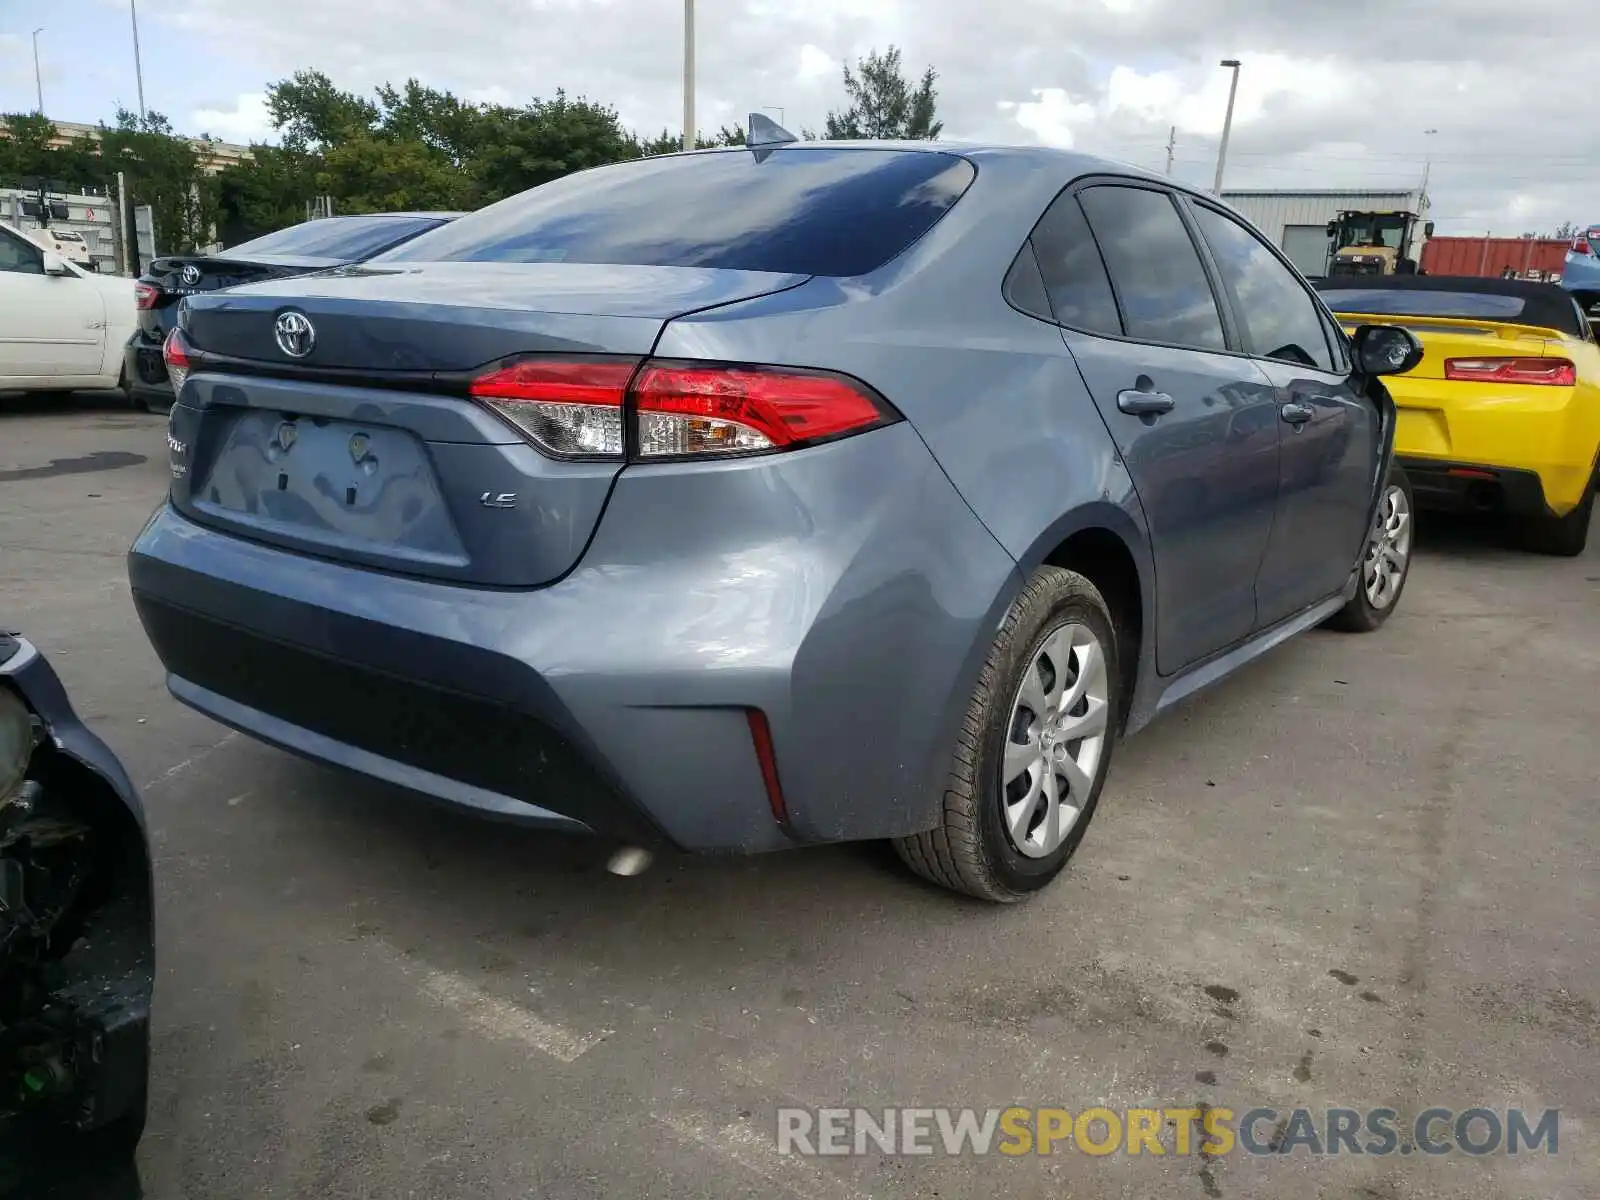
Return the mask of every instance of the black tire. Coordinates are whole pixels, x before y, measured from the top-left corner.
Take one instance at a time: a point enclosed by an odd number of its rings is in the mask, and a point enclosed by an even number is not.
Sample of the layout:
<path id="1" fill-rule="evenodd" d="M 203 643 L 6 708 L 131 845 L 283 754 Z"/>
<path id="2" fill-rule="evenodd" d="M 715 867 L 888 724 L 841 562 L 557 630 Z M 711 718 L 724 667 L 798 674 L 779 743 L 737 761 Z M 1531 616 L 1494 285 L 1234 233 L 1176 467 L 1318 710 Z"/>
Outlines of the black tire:
<path id="1" fill-rule="evenodd" d="M 1059 567 L 1039 567 L 1012 605 L 989 653 L 961 726 L 944 793 L 939 825 L 927 832 L 894 841 L 896 851 L 911 869 L 937 884 L 987 901 L 1018 902 L 1049 884 L 1061 872 L 1082 841 L 1097 806 L 1119 733 L 1119 716 L 1124 710 L 1123 684 L 1113 618 L 1099 590 L 1086 577 Z M 1047 638 L 1069 622 L 1086 626 L 1103 649 L 1107 715 L 1098 762 L 1075 822 L 1055 850 L 1040 858 L 1018 852 L 1002 820 L 1001 761 L 1014 716 L 1013 705 L 1027 669 L 1033 665 Z"/>
<path id="2" fill-rule="evenodd" d="M 1411 484 L 1404 470 L 1397 465 L 1392 465 L 1385 486 L 1385 500 L 1380 503 L 1377 518 L 1363 551 L 1355 594 L 1347 604 L 1326 622 L 1327 627 L 1344 632 L 1371 632 L 1382 626 L 1397 608 L 1407 582 L 1414 548 L 1415 505 Z M 1404 510 L 1410 530 L 1405 541 L 1404 565 L 1398 583 L 1379 592 L 1377 600 L 1369 593 L 1368 578 L 1369 567 L 1377 549 L 1386 511 L 1387 495 L 1391 489 L 1397 490 L 1404 500 Z"/>
<path id="3" fill-rule="evenodd" d="M 1594 507 L 1595 487 L 1592 480 L 1582 502 L 1563 517 L 1545 516 L 1528 518 L 1522 526 L 1522 542 L 1525 548 L 1535 553 L 1563 557 L 1575 557 L 1581 555 L 1586 547 Z"/>

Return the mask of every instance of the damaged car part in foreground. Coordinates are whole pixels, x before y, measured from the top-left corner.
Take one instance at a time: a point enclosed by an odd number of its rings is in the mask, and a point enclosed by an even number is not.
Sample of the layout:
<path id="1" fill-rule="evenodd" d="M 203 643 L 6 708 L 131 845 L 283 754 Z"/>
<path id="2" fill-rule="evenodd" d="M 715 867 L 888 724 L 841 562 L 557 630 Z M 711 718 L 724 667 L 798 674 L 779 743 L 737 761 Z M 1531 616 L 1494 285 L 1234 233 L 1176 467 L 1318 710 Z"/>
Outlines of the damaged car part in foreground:
<path id="1" fill-rule="evenodd" d="M 129 1161 L 142 1133 L 146 1115 L 153 958 L 152 892 L 148 842 L 141 804 L 122 767 L 108 748 L 79 721 L 55 672 L 41 654 L 23 638 L 0 631 L 0 1196 L 36 1186 L 28 1172 Z"/>

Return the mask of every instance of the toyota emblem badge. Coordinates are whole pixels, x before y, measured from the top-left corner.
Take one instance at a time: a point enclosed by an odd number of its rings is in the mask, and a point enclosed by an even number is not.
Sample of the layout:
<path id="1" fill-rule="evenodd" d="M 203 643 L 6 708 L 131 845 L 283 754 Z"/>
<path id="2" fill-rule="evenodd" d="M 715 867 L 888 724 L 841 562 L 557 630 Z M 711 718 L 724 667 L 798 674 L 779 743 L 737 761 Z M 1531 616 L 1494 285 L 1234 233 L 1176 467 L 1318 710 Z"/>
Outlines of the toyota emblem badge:
<path id="1" fill-rule="evenodd" d="M 285 355 L 294 358 L 303 358 L 310 354 L 314 348 L 316 340 L 315 328 L 305 314 L 294 310 L 284 312 L 277 317 L 274 328 L 276 344 Z"/>

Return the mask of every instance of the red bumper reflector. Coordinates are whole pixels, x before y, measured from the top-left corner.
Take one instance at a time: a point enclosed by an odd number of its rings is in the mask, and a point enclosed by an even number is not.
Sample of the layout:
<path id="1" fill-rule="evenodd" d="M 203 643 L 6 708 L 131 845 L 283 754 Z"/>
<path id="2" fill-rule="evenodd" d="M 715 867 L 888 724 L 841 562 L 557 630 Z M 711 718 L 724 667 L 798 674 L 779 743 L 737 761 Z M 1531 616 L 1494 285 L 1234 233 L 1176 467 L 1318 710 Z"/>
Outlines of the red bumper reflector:
<path id="1" fill-rule="evenodd" d="M 754 747 L 765 785 L 773 817 L 780 825 L 788 827 L 789 818 L 779 779 L 770 727 L 765 715 L 760 709 L 746 709 L 747 717 Z"/>

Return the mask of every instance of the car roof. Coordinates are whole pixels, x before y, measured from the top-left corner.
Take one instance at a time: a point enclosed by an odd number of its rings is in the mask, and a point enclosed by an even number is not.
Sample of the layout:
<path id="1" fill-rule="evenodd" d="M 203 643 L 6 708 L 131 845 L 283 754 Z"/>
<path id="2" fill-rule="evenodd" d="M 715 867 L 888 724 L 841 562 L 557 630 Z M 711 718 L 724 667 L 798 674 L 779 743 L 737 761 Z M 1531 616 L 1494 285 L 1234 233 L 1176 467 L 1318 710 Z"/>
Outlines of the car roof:
<path id="1" fill-rule="evenodd" d="M 397 211 L 391 212 L 348 214 L 337 214 L 324 220 L 364 220 L 390 218 L 434 218 L 448 221 L 456 219 L 467 214 L 461 211 Z"/>
<path id="2" fill-rule="evenodd" d="M 1358 290 L 1430 291 L 1517 297 L 1525 302 L 1517 320 L 1506 323 L 1553 329 L 1580 338 L 1584 336 L 1577 308 L 1571 294 L 1557 284 L 1497 277 L 1410 275 L 1406 276 L 1352 276 L 1320 278 L 1312 282 L 1319 292 Z M 1493 318 L 1474 318 L 1493 323 Z"/>

